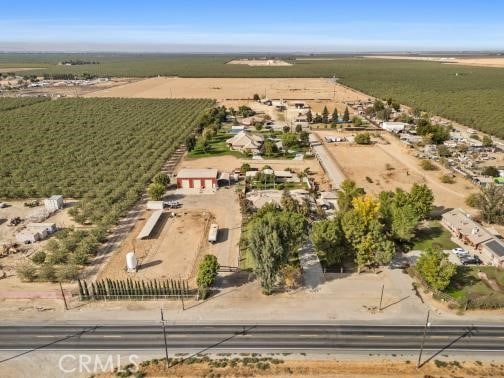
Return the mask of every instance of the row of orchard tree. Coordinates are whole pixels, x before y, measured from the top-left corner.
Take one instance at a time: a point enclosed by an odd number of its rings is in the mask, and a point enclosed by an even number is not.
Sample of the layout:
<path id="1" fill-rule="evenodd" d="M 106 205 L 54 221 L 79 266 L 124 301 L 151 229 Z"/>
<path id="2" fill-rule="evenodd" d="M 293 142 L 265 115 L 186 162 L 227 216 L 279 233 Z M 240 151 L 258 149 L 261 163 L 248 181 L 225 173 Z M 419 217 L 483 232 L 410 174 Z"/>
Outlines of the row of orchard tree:
<path id="1" fill-rule="evenodd" d="M 192 296 L 196 294 L 196 289 L 190 289 L 187 280 L 181 280 L 137 280 L 128 279 L 124 280 L 118 280 L 104 279 L 89 284 L 84 280 L 78 280 L 79 292 L 81 300 L 126 299 L 167 299 L 171 298 L 175 299 Z"/>

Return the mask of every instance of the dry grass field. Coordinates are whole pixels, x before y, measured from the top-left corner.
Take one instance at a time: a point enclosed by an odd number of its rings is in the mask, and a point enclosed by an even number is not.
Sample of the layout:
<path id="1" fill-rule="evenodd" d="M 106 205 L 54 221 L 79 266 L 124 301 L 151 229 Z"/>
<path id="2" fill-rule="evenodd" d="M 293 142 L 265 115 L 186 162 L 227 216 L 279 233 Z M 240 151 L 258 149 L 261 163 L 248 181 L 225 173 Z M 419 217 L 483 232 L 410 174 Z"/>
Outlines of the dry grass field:
<path id="1" fill-rule="evenodd" d="M 341 111 L 345 108 L 343 104 L 346 101 L 364 100 L 368 98 L 366 95 L 339 85 L 328 79 L 298 78 L 192 78 L 166 77 L 156 77 L 87 94 L 86 97 L 122 97 L 145 98 L 213 98 L 227 106 L 235 106 L 248 103 L 252 98 L 254 94 L 274 99 L 282 99 L 287 100 L 291 99 L 306 100 L 313 108 L 314 112 L 320 112 L 326 105 L 331 111 L 336 104 Z"/>
<path id="2" fill-rule="evenodd" d="M 374 377 L 382 378 L 396 376 L 406 378 L 433 377 L 502 377 L 504 373 L 504 365 L 498 361 L 494 363 L 489 361 L 463 361 L 459 362 L 455 359 L 451 360 L 444 358 L 436 359 L 425 365 L 420 369 L 416 368 L 415 355 L 411 355 L 409 360 L 402 358 L 373 357 L 351 360 L 345 356 L 342 361 L 331 359 L 314 360 L 291 357 L 275 357 L 280 362 L 268 364 L 267 368 L 260 369 L 254 363 L 242 364 L 239 356 L 237 365 L 231 367 L 229 363 L 222 367 L 211 366 L 208 361 L 204 362 L 180 363 L 173 366 L 167 371 L 163 362 L 158 361 L 140 369 L 149 376 L 164 377 L 199 377 L 210 376 L 233 377 L 250 377 L 254 376 L 267 377 L 335 377 L 339 378 Z M 102 374 L 98 377 L 113 377 L 113 374 Z M 233 358 L 218 356 L 222 360 L 230 360 Z"/>
<path id="3" fill-rule="evenodd" d="M 448 208 L 461 207 L 471 212 L 475 210 L 466 207 L 465 199 L 470 192 L 477 190 L 472 184 L 457 176 L 455 184 L 444 184 L 440 182 L 439 176 L 448 172 L 441 168 L 436 171 L 423 171 L 419 165 L 420 160 L 411 155 L 409 150 L 401 143 L 391 136 L 383 134 L 384 139 L 390 144 L 378 143 L 371 146 L 363 146 L 346 144 L 326 144 L 327 148 L 348 178 L 353 180 L 368 192 L 376 195 L 385 190 L 394 190 L 398 188 L 409 190 L 414 183 L 425 183 L 433 190 L 436 205 Z M 335 135 L 335 131 L 318 131 L 319 136 L 330 135 Z"/>
<path id="4" fill-rule="evenodd" d="M 168 212 L 165 212 L 153 232 L 151 238 L 143 240 L 135 239 L 151 213 L 147 210 L 144 215 L 137 223 L 132 231 L 99 274 L 98 279 L 124 279 L 128 278 L 137 279 L 190 279 L 193 272 L 193 268 L 205 241 L 208 224 L 212 216 L 208 211 L 202 211 L 181 209 L 173 211 L 177 217 L 170 217 Z M 137 273 L 127 273 L 125 269 L 126 261 L 125 257 L 127 253 L 134 250 L 140 265 Z"/>

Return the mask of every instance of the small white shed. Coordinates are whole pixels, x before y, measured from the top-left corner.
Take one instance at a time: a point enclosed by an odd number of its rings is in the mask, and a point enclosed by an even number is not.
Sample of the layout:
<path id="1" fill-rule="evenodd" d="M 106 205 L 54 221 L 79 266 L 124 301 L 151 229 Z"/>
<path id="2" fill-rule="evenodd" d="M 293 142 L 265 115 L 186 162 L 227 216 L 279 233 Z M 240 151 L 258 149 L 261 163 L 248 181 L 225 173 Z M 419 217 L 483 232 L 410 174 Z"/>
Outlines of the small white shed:
<path id="1" fill-rule="evenodd" d="M 20 243 L 26 244 L 31 243 L 35 243 L 35 242 L 40 240 L 41 236 L 39 232 L 36 231 L 24 230 L 17 234 L 16 235 L 16 240 Z"/>
<path id="2" fill-rule="evenodd" d="M 51 212 L 53 212 L 63 208 L 64 207 L 64 203 L 63 196 L 61 195 L 54 195 L 50 197 L 45 199 L 44 200 L 44 205 L 47 210 Z"/>

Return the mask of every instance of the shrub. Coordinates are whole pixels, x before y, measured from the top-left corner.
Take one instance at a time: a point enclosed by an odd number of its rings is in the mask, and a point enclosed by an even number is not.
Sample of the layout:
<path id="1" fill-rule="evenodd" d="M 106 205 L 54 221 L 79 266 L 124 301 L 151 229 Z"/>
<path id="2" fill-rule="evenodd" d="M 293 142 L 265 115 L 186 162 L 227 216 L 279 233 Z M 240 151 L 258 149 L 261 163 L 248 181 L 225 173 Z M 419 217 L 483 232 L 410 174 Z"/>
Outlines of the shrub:
<path id="1" fill-rule="evenodd" d="M 29 262 L 25 262 L 17 266 L 16 271 L 17 275 L 19 276 L 22 281 L 32 282 L 37 276 L 37 272 L 36 268 L 33 264 Z"/>
<path id="2" fill-rule="evenodd" d="M 66 263 L 68 259 L 68 254 L 65 250 L 59 249 L 51 254 L 49 257 L 48 262 L 53 265 L 58 265 Z"/>
<path id="3" fill-rule="evenodd" d="M 33 255 L 31 259 L 34 263 L 39 265 L 44 263 L 46 259 L 46 253 L 42 251 L 38 251 Z"/>
<path id="4" fill-rule="evenodd" d="M 40 268 L 38 274 L 40 280 L 54 282 L 56 279 L 56 271 L 54 267 L 52 265 L 48 264 L 43 264 Z"/>
<path id="5" fill-rule="evenodd" d="M 170 179 L 167 174 L 161 172 L 157 174 L 156 174 L 153 179 L 153 182 L 156 183 L 166 186 L 170 183 Z"/>
<path id="6" fill-rule="evenodd" d="M 165 193 L 165 186 L 159 183 L 155 182 L 154 182 L 149 185 L 149 186 L 147 190 L 149 197 L 154 200 L 157 201 L 162 199 Z"/>
<path id="7" fill-rule="evenodd" d="M 448 184 L 452 184 L 456 181 L 455 180 L 452 176 L 448 174 L 443 174 L 445 175 L 440 176 L 440 181 L 443 183 Z"/>
<path id="8" fill-rule="evenodd" d="M 78 265 L 86 265 L 88 264 L 89 256 L 87 253 L 83 252 L 76 252 L 72 254 L 70 260 L 73 264 Z"/>
<path id="9" fill-rule="evenodd" d="M 479 206 L 480 195 L 477 193 L 470 193 L 465 200 L 466 205 L 467 205 L 474 208 L 478 208 Z"/>
<path id="10" fill-rule="evenodd" d="M 369 133 L 365 132 L 364 133 L 360 133 L 356 135 L 354 139 L 355 143 L 360 144 L 364 144 L 366 145 L 371 144 L 371 137 Z"/>
<path id="11" fill-rule="evenodd" d="M 438 167 L 433 163 L 429 160 L 422 160 L 420 163 L 421 168 L 425 170 L 430 171 L 438 170 Z"/>
<path id="12" fill-rule="evenodd" d="M 78 267 L 74 264 L 69 264 L 62 266 L 57 270 L 56 275 L 59 281 L 71 281 L 76 279 L 78 275 Z"/>
<path id="13" fill-rule="evenodd" d="M 484 168 L 481 173 L 485 176 L 498 177 L 499 175 L 499 171 L 496 167 L 492 166 L 488 166 Z"/>

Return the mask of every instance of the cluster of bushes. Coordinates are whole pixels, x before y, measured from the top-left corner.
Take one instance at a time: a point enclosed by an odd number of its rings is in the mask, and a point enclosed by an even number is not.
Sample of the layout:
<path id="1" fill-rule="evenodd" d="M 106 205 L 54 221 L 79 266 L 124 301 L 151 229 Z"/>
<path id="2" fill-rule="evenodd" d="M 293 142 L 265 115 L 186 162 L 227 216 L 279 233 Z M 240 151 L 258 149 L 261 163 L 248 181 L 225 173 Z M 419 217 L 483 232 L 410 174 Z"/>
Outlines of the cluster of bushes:
<path id="1" fill-rule="evenodd" d="M 96 228 L 92 230 L 81 230 L 65 229 L 57 232 L 54 238 L 50 239 L 45 246 L 44 250 L 37 251 L 31 257 L 31 261 L 23 263 L 18 266 L 16 271 L 21 280 L 30 282 L 35 280 L 52 282 L 59 281 L 70 281 L 76 279 L 80 267 L 88 264 L 90 259 L 96 254 L 99 244 L 105 240 L 105 230 L 101 228 Z"/>

